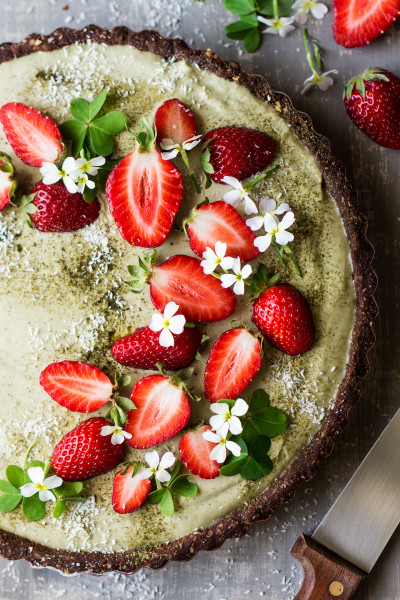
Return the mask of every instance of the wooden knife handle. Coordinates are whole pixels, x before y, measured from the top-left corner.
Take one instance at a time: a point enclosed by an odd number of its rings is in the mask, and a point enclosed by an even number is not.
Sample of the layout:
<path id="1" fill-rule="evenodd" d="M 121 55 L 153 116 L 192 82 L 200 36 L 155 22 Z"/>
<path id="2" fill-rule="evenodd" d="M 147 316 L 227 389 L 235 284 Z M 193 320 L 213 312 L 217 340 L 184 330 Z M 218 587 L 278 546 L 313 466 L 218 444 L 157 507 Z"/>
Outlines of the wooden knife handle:
<path id="1" fill-rule="evenodd" d="M 348 600 L 354 597 L 367 575 L 366 573 L 318 543 L 311 538 L 303 534 L 297 539 L 290 553 L 302 564 L 304 572 L 304 580 L 301 588 L 294 600 Z"/>

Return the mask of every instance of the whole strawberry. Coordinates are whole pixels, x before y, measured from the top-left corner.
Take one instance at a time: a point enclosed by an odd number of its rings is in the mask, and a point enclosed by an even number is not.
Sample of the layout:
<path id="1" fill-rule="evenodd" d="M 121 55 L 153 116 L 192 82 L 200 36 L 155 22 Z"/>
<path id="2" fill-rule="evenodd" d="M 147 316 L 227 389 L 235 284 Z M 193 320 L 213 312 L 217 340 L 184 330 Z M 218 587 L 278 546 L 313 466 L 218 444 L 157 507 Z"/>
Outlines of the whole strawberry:
<path id="1" fill-rule="evenodd" d="M 159 342 L 159 332 L 155 332 L 147 326 L 138 329 L 135 332 L 116 341 L 112 347 L 112 354 L 116 361 L 124 365 L 136 368 L 156 370 L 158 361 L 162 363 L 164 368 L 168 370 L 177 370 L 188 367 L 194 359 L 197 351 L 201 343 L 202 335 L 200 331 L 196 328 L 185 328 L 182 333 L 178 335 L 174 335 L 174 345 L 167 347 L 162 346 Z"/>
<path id="2" fill-rule="evenodd" d="M 348 115 L 359 128 L 375 142 L 382 146 L 400 150 L 400 78 L 385 69 L 373 68 L 367 70 L 357 77 L 351 79 L 345 87 L 344 101 Z"/>
<path id="3" fill-rule="evenodd" d="M 234 127 L 230 126 L 212 130 L 205 135 L 204 141 L 209 142 L 208 147 L 210 154 L 209 161 L 213 171 L 209 176 L 215 181 L 220 183 L 226 175 L 242 180 L 264 169 L 273 159 L 276 149 L 276 142 L 268 135 L 260 131 L 243 127 Z"/>
<path id="4" fill-rule="evenodd" d="M 260 294 L 253 304 L 253 321 L 268 340 L 281 351 L 293 356 L 301 354 L 307 351 L 313 346 L 315 338 L 315 326 L 311 312 L 304 298 L 297 289 L 288 283 L 280 283 L 273 286 Z"/>
<path id="5" fill-rule="evenodd" d="M 111 435 L 101 435 L 102 427 L 110 426 L 110 422 L 100 417 L 93 417 L 81 423 L 65 435 L 56 446 L 52 454 L 51 463 L 54 473 L 66 481 L 81 481 L 89 479 L 111 470 L 122 461 L 125 449 L 125 444 L 111 444 Z"/>
<path id="6" fill-rule="evenodd" d="M 88 225 L 92 224 L 98 218 L 100 211 L 100 204 L 97 198 L 90 204 L 84 201 L 82 194 L 78 193 L 70 193 L 62 182 L 58 182 L 52 185 L 46 185 L 42 182 L 38 182 L 32 189 L 29 195 L 24 198 L 22 207 L 28 216 L 28 223 L 40 231 L 45 232 L 72 232 L 83 228 Z"/>

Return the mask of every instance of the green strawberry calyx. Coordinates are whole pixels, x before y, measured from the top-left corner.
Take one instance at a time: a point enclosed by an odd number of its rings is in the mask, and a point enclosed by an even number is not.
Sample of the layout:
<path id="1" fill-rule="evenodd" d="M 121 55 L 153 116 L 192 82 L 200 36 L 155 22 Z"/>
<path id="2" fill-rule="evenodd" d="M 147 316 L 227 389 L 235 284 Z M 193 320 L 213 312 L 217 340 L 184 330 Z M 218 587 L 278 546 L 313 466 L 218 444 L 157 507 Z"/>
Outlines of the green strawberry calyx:
<path id="1" fill-rule="evenodd" d="M 365 98 L 366 88 L 365 83 L 369 81 L 382 81 L 389 82 L 388 77 L 384 74 L 386 70 L 379 68 L 375 67 L 373 68 L 367 68 L 364 72 L 357 76 L 351 79 L 345 86 L 343 97 L 345 99 L 350 99 L 353 93 L 354 89 L 360 92 L 363 98 Z"/>

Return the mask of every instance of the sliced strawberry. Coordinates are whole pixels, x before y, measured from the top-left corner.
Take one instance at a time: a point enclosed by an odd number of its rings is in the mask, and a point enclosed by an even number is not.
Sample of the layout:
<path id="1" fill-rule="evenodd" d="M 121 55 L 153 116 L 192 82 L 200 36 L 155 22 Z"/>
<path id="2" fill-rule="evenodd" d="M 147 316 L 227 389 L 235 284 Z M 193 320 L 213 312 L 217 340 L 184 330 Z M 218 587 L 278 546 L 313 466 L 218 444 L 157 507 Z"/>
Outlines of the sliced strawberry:
<path id="1" fill-rule="evenodd" d="M 0 152 L 0 211 L 4 209 L 9 203 L 14 194 L 17 185 L 15 181 L 13 176 L 14 170 L 11 159 L 7 154 Z"/>
<path id="2" fill-rule="evenodd" d="M 169 439 L 181 430 L 187 424 L 190 414 L 190 406 L 188 396 L 184 388 L 174 385 L 169 378 L 162 375 L 150 375 L 140 380 L 132 391 L 131 399 L 137 408 L 129 411 L 125 430 L 133 436 L 126 443 L 135 448 L 148 448 Z"/>
<path id="3" fill-rule="evenodd" d="M 260 131 L 243 127 L 220 127 L 222 128 L 212 130 L 205 135 L 204 141 L 209 143 L 210 159 L 210 163 L 214 170 L 210 177 L 215 181 L 220 183 L 225 176 L 231 176 L 241 180 L 255 174 L 265 168 L 272 160 L 276 151 L 276 142 L 268 135 Z"/>
<path id="4" fill-rule="evenodd" d="M 157 110 L 154 118 L 157 131 L 157 144 L 160 145 L 163 139 L 170 139 L 176 144 L 182 146 L 183 142 L 196 136 L 197 130 L 196 121 L 192 112 L 178 98 L 166 100 Z"/>
<path id="5" fill-rule="evenodd" d="M 400 0 L 333 0 L 334 19 L 333 28 L 335 40 L 342 46 L 349 48 L 364 46 L 377 38 L 387 30 L 399 16 L 400 12 Z"/>
<path id="6" fill-rule="evenodd" d="M 13 103 L 4 104 L 0 110 L 0 120 L 3 125 L 5 134 L 16 155 L 25 163 L 34 167 L 41 167 L 43 162 L 49 162 L 54 163 L 59 159 L 63 152 L 63 146 L 59 129 L 54 121 L 37 110 L 21 103 Z"/>
<path id="7" fill-rule="evenodd" d="M 249 384 L 260 368 L 262 361 L 262 350 L 260 340 L 242 327 L 226 331 L 220 336 L 213 346 L 206 365 L 204 380 L 205 396 L 212 403 L 222 399 L 229 399 L 236 398 Z"/>
<path id="8" fill-rule="evenodd" d="M 91 364 L 75 361 L 66 361 L 50 364 L 40 375 L 40 383 L 45 390 L 57 403 L 71 411 L 87 413 L 96 411 L 108 402 L 112 393 L 113 385 L 109 378 L 99 369 Z"/>
<path id="9" fill-rule="evenodd" d="M 258 249 L 254 246 L 255 237 L 253 233 L 237 210 L 232 206 L 223 201 L 216 201 L 216 202 L 205 204 L 194 210 L 188 221 L 187 228 L 187 233 L 189 237 L 189 244 L 193 252 L 202 258 L 207 246 L 214 250 L 216 242 L 222 241 L 227 244 L 226 256 L 237 257 L 246 262 L 254 260 L 260 253 Z"/>
<path id="10" fill-rule="evenodd" d="M 163 366 L 166 370 L 178 370 L 189 366 L 194 359 L 197 351 L 201 343 L 202 335 L 200 331 L 195 327 L 186 327 L 181 334 L 177 335 L 173 334 L 174 340 L 174 346 L 167 347 L 161 346 L 159 342 L 160 332 L 154 332 L 149 326 L 138 329 L 133 333 L 116 341 L 112 347 L 112 354 L 116 361 L 124 365 L 144 369 L 157 369 L 156 362 L 162 362 Z"/>
<path id="11" fill-rule="evenodd" d="M 66 481 L 81 481 L 89 479 L 111 470 L 122 461 L 125 450 L 125 444 L 112 444 L 111 435 L 101 436 L 102 428 L 112 424 L 105 419 L 100 417 L 93 417 L 81 423 L 62 438 L 56 446 L 52 454 L 51 463 L 54 473 Z"/>
<path id="12" fill-rule="evenodd" d="M 228 288 L 222 288 L 220 281 L 211 275 L 206 275 L 203 271 L 199 259 L 183 255 L 175 255 L 159 266 L 154 266 L 150 281 L 150 289 L 151 299 L 155 307 L 162 313 L 168 302 L 173 301 L 179 306 L 179 313 L 184 315 L 187 321 L 196 322 L 213 322 L 225 319 L 234 313 L 237 303 L 235 294 Z"/>
<path id="13" fill-rule="evenodd" d="M 122 236 L 127 242 L 133 245 L 145 247 L 156 247 L 162 245 L 170 232 L 174 219 L 182 201 L 183 193 L 183 179 L 181 174 L 171 161 L 163 159 L 161 153 L 156 150 L 154 131 L 146 121 L 142 120 L 141 130 L 138 135 L 138 148 L 126 156 L 110 174 L 106 183 L 106 194 L 111 213 Z"/>
<path id="14" fill-rule="evenodd" d="M 122 470 L 116 474 L 113 481 L 112 504 L 114 510 L 118 513 L 122 514 L 131 513 L 137 510 L 145 501 L 151 489 L 151 483 L 149 479 L 139 479 L 138 475 L 133 475 L 134 470 L 134 466 L 130 466 L 126 471 Z"/>
<path id="15" fill-rule="evenodd" d="M 216 444 L 204 439 L 203 433 L 212 428 L 208 425 L 203 425 L 199 429 L 184 434 L 179 444 L 179 450 L 181 459 L 186 468 L 195 475 L 205 479 L 212 479 L 218 477 L 220 470 L 220 464 L 216 461 L 210 459 L 210 454 Z"/>

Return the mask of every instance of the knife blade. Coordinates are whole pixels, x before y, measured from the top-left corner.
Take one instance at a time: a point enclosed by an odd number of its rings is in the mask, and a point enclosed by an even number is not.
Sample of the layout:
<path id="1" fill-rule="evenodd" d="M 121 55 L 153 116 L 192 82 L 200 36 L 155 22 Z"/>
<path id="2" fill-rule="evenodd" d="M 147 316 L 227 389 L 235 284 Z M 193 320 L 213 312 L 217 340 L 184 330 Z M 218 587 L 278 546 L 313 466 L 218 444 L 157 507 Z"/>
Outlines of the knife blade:
<path id="1" fill-rule="evenodd" d="M 300 536 L 290 552 L 302 563 L 305 573 L 305 579 L 302 587 L 295 600 L 330 599 L 337 597 L 344 600 L 352 597 L 374 565 L 400 522 L 400 408 L 378 439 L 329 511 L 311 537 Z"/>

